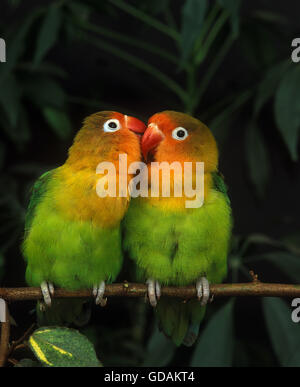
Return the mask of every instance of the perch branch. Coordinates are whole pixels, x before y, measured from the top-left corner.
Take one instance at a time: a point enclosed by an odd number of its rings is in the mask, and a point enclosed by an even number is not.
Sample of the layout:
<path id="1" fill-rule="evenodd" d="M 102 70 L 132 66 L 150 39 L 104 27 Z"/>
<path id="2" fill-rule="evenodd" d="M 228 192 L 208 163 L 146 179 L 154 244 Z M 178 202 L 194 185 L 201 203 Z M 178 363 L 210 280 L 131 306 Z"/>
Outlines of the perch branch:
<path id="1" fill-rule="evenodd" d="M 6 321 L 1 322 L 1 329 L 0 350 L 0 367 L 4 367 L 6 363 L 7 358 L 9 351 L 9 347 L 10 327 L 10 320 L 8 308 L 6 302 L 5 304 L 5 308 L 6 310 L 4 314 L 5 315 L 5 319 Z"/>
<path id="2" fill-rule="evenodd" d="M 250 271 L 252 282 L 246 283 L 224 284 L 215 284 L 210 285 L 210 289 L 212 297 L 252 296 L 269 297 L 300 297 L 300 285 L 286 284 L 263 283 L 259 281 L 257 275 Z M 147 288 L 145 284 L 124 282 L 108 285 L 106 284 L 105 297 L 144 297 L 147 292 Z M 28 288 L 0 288 L 0 297 L 6 301 L 10 302 L 42 299 L 42 293 L 40 288 Z M 175 297 L 185 300 L 196 298 L 196 286 L 174 287 L 164 286 L 161 290 L 162 296 Z M 0 366 L 4 366 L 7 360 L 7 357 L 11 352 L 9 348 L 9 342 L 10 326 L 8 312 L 7 310 L 7 321 L 2 323 L 0 347 Z M 87 290 L 68 291 L 63 289 L 55 289 L 54 298 L 85 298 L 92 297 L 92 290 Z M 19 341 L 13 344 L 13 349 Z"/>
<path id="3" fill-rule="evenodd" d="M 300 297 L 300 285 L 296 284 L 283 284 L 263 283 L 256 279 L 252 282 L 248 283 L 220 284 L 214 284 L 210 285 L 211 294 L 215 297 L 250 296 L 273 297 Z M 105 297 L 145 297 L 147 290 L 146 285 L 137 283 L 131 283 L 125 282 L 106 285 Z M 31 300 L 37 300 L 42 299 L 42 294 L 40 288 L 0 288 L 0 297 L 9 302 Z M 195 286 L 175 287 L 166 286 L 162 288 L 162 296 L 173 297 L 184 299 L 189 299 L 196 298 L 196 291 Z M 69 291 L 57 288 L 55 289 L 54 298 L 85 298 L 92 297 L 92 290 L 85 290 Z"/>

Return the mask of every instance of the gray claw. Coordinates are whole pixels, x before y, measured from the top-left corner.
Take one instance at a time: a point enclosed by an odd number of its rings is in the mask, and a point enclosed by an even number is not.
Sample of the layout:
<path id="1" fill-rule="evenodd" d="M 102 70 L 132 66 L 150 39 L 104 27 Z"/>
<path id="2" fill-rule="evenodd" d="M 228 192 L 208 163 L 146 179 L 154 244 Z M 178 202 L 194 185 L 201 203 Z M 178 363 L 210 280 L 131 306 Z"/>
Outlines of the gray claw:
<path id="1" fill-rule="evenodd" d="M 146 283 L 148 287 L 148 295 L 149 301 L 152 307 L 156 307 L 157 306 L 157 302 L 159 299 L 161 295 L 161 289 L 160 285 L 158 281 L 152 279 L 148 279 L 146 282 Z"/>
<path id="2" fill-rule="evenodd" d="M 200 277 L 196 284 L 197 294 L 197 296 L 201 304 L 201 306 L 203 306 L 207 305 L 208 302 L 210 297 L 210 289 L 208 279 L 207 281 L 206 277 Z"/>
<path id="3" fill-rule="evenodd" d="M 54 293 L 54 287 L 52 283 L 49 283 L 45 281 L 43 281 L 40 286 L 41 287 L 42 295 L 43 293 L 44 302 L 47 307 L 51 307 L 51 302 L 52 304 L 51 298 L 51 294 L 53 297 Z"/>
<path id="4" fill-rule="evenodd" d="M 105 282 L 103 281 L 98 285 L 94 285 L 93 290 L 93 294 L 96 299 L 95 301 L 96 305 L 99 305 L 103 307 L 106 306 L 107 302 L 107 298 L 105 298 L 103 297 L 105 292 Z"/>

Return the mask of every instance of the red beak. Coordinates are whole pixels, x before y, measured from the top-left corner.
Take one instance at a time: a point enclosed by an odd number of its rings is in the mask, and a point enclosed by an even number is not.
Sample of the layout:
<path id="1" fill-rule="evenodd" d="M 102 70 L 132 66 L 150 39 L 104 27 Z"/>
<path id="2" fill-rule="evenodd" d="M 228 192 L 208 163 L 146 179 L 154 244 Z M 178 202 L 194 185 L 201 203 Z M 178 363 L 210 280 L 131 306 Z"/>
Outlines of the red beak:
<path id="1" fill-rule="evenodd" d="M 132 131 L 136 133 L 140 134 L 144 133 L 146 129 L 146 125 L 143 122 L 136 118 L 131 116 L 127 116 L 127 128 Z"/>
<path id="2" fill-rule="evenodd" d="M 141 145 L 143 155 L 145 160 L 147 160 L 147 157 L 150 151 L 156 148 L 159 143 L 165 138 L 164 134 L 158 129 L 157 125 L 153 124 L 149 124 L 142 138 Z"/>

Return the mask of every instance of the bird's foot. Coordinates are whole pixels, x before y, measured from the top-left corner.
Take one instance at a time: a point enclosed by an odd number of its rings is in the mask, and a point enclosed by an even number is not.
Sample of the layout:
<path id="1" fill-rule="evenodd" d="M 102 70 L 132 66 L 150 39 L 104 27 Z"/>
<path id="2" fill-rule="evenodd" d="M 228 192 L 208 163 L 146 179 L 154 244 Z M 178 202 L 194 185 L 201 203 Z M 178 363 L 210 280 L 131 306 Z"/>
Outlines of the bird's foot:
<path id="1" fill-rule="evenodd" d="M 45 281 L 43 281 L 40 285 L 44 300 L 44 304 L 48 307 L 51 307 L 51 302 L 52 304 L 51 298 L 51 294 L 53 297 L 54 293 L 54 288 L 53 284 Z"/>
<path id="2" fill-rule="evenodd" d="M 103 281 L 98 285 L 94 285 L 93 290 L 93 294 L 95 298 L 95 301 L 96 305 L 99 305 L 103 307 L 106 306 L 107 302 L 107 298 L 105 298 L 103 297 L 105 292 L 105 281 Z"/>
<path id="3" fill-rule="evenodd" d="M 209 283 L 206 277 L 200 277 L 196 283 L 197 296 L 200 302 L 201 306 L 206 306 L 210 298 L 210 290 Z"/>
<path id="4" fill-rule="evenodd" d="M 153 279 L 148 279 L 146 282 L 148 289 L 147 295 L 150 303 L 152 307 L 156 307 L 157 306 L 157 302 L 159 299 L 161 295 L 161 289 L 160 285 L 158 281 Z"/>

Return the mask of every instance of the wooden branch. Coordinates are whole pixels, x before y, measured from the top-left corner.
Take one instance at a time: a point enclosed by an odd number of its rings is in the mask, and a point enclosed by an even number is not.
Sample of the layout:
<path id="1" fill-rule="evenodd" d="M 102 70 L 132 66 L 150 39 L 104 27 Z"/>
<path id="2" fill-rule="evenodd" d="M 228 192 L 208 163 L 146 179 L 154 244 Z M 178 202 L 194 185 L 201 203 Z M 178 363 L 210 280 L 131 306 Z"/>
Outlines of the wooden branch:
<path id="1" fill-rule="evenodd" d="M 269 297 L 300 297 L 300 284 L 283 284 L 263 283 L 257 280 L 249 283 L 221 284 L 214 284 L 210 285 L 210 289 L 212 297 L 254 296 Z M 147 290 L 146 284 L 132 283 L 125 282 L 106 285 L 105 297 L 145 297 Z M 38 300 L 43 298 L 40 288 L 28 288 L 0 288 L 0 298 L 10 302 L 30 300 Z M 175 287 L 164 286 L 161 291 L 163 296 L 185 299 L 189 299 L 196 298 L 196 291 L 195 286 Z M 53 298 L 85 298 L 92 297 L 92 290 L 84 290 L 70 291 L 56 288 Z"/>
<path id="2" fill-rule="evenodd" d="M 300 284 L 282 284 L 264 283 L 260 282 L 254 273 L 250 271 L 253 281 L 249 283 L 221 284 L 210 285 L 211 297 L 221 297 L 252 296 L 265 297 L 300 297 Z M 124 282 L 108 285 L 106 285 L 105 294 L 106 297 L 144 297 L 147 292 L 147 287 L 145 284 Z M 32 300 L 39 300 L 43 298 L 42 293 L 40 288 L 28 288 L 0 288 L 0 297 L 6 301 L 10 302 Z M 179 298 L 185 300 L 193 299 L 197 297 L 195 286 L 173 287 L 166 286 L 161 289 L 162 296 Z M 5 365 L 8 356 L 11 352 L 9 348 L 9 342 L 10 326 L 8 313 L 7 309 L 7 321 L 2 323 L 0 347 L 0 367 Z M 93 298 L 92 290 L 85 290 L 69 291 L 62 289 L 55 289 L 54 298 Z"/>
<path id="3" fill-rule="evenodd" d="M 8 354 L 9 352 L 9 347 L 10 327 L 10 320 L 8 308 L 6 303 L 5 302 L 6 312 L 6 321 L 5 321 L 1 323 L 1 329 L 0 350 L 0 367 L 4 367 L 6 363 Z"/>

